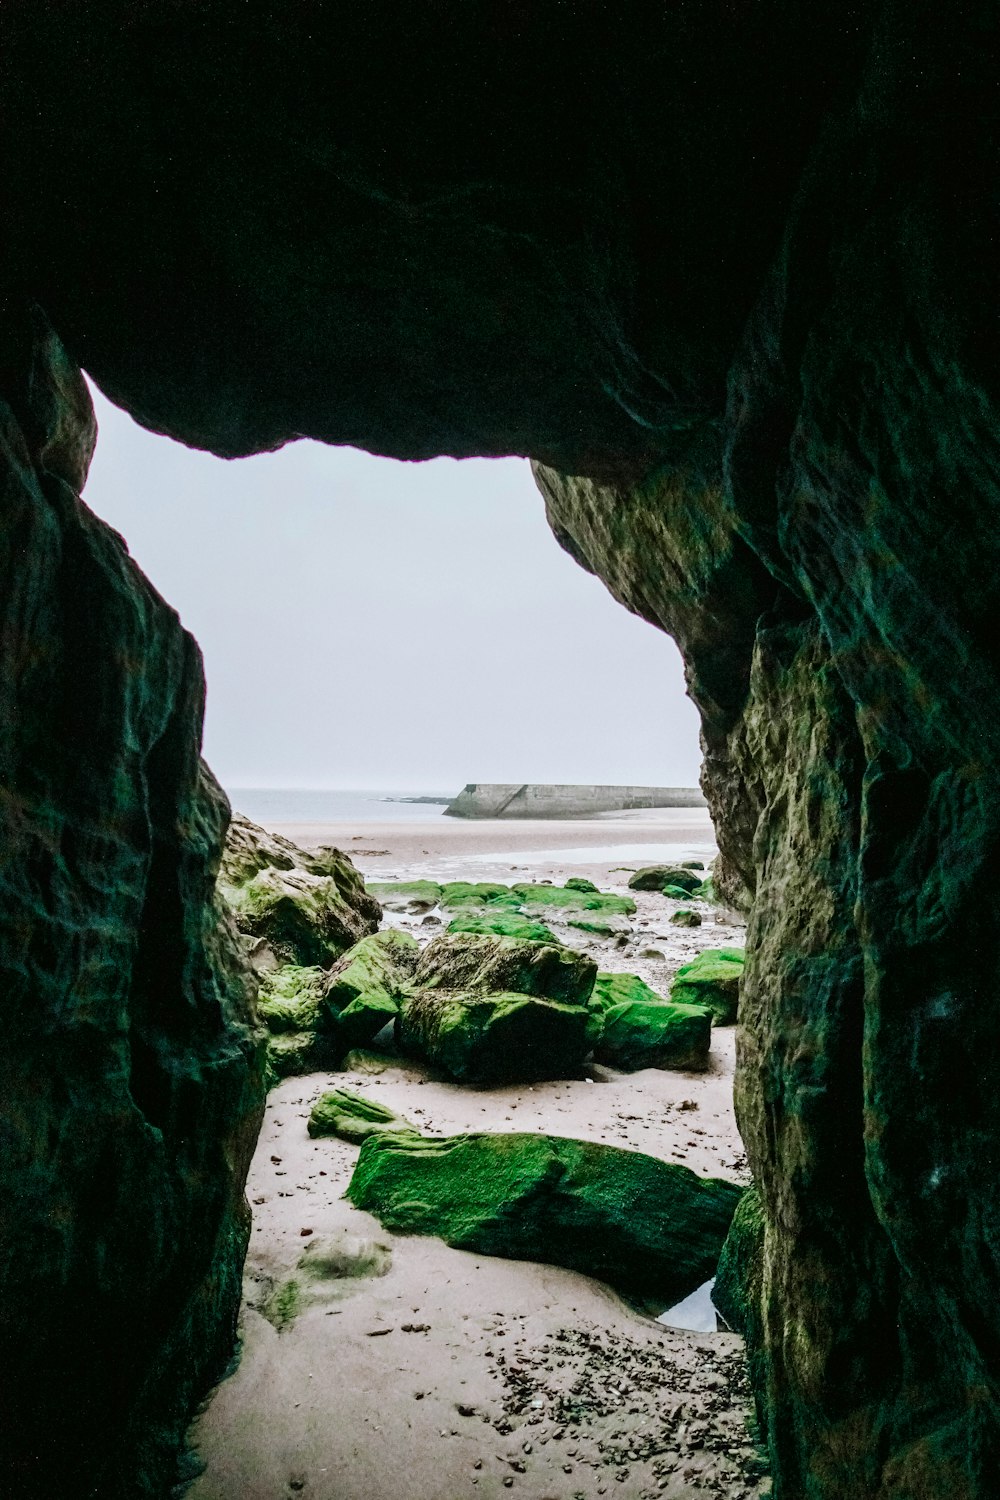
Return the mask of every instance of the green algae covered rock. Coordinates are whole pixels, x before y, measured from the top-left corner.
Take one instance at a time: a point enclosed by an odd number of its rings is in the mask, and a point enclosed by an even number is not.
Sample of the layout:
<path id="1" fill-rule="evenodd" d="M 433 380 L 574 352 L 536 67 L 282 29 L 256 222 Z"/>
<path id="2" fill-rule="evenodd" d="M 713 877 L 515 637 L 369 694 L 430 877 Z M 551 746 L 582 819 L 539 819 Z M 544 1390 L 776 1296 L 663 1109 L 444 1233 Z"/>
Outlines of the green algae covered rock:
<path id="1" fill-rule="evenodd" d="M 323 1095 L 314 1105 L 310 1114 L 307 1127 L 310 1137 L 335 1136 L 359 1144 L 372 1135 L 387 1132 L 419 1137 L 419 1133 L 412 1124 L 387 1107 L 350 1091 L 337 1089 Z"/>
<path id="2" fill-rule="evenodd" d="M 414 912 L 429 911 L 440 903 L 442 895 L 442 886 L 426 879 L 408 882 L 366 882 L 366 890 L 387 910 L 397 912 Z"/>
<path id="3" fill-rule="evenodd" d="M 366 934 L 377 930 L 382 910 L 346 854 L 333 848 L 305 851 L 288 840 L 268 833 L 240 815 L 234 815 L 228 832 L 217 889 L 233 913 L 238 928 L 247 940 L 263 940 L 279 965 L 326 966 Z"/>
<path id="4" fill-rule="evenodd" d="M 717 1025 L 734 1024 L 737 1018 L 739 994 L 744 964 L 744 950 L 740 948 L 706 949 L 689 963 L 679 969 L 672 985 L 671 1002 L 707 1006 L 712 1012 Z"/>
<path id="5" fill-rule="evenodd" d="M 281 1078 L 313 1071 L 334 1061 L 316 1035 L 325 976 L 323 969 L 313 966 L 288 965 L 262 974 L 258 999 L 258 1014 L 268 1029 L 267 1060 L 268 1079 L 272 1083 Z"/>
<path id="6" fill-rule="evenodd" d="M 766 1388 L 765 1369 L 763 1297 L 764 1245 L 765 1228 L 763 1207 L 757 1188 L 752 1186 L 743 1193 L 721 1253 L 711 1299 L 728 1326 L 744 1337 L 750 1382 L 757 1398 L 757 1411 L 762 1437 L 766 1438 L 766 1402 L 761 1398 Z"/>
<path id="7" fill-rule="evenodd" d="M 708 1067 L 712 1020 L 710 1010 L 701 1006 L 677 1005 L 665 1000 L 636 975 L 599 973 L 590 1006 L 601 1019 L 601 1034 L 594 1047 L 595 1060 L 626 1072 L 650 1067 L 702 1072 Z"/>
<path id="8" fill-rule="evenodd" d="M 695 890 L 691 893 L 694 899 L 705 901 L 709 903 L 717 903 L 719 898 L 713 877 L 710 876 L 695 888 Z"/>
<path id="9" fill-rule="evenodd" d="M 519 901 L 513 894 L 511 887 L 497 883 L 448 882 L 443 886 L 440 903 L 444 908 L 478 907 L 499 905 L 517 909 Z"/>
<path id="10" fill-rule="evenodd" d="M 376 1215 L 389 1231 L 436 1235 L 452 1246 L 478 1253 L 557 1264 L 603 1280 L 625 1293 L 670 1302 L 682 1299 L 713 1274 L 742 1189 L 720 1179 L 702 1179 L 686 1168 L 602 1144 L 534 1134 L 468 1134 L 442 1140 L 400 1138 L 382 1134 L 365 1141 L 346 1195 L 354 1205 Z"/>
<path id="11" fill-rule="evenodd" d="M 562 887 L 552 885 L 521 883 L 511 888 L 514 895 L 521 904 L 521 910 L 544 909 L 597 912 L 608 914 L 631 915 L 636 911 L 635 902 L 631 898 L 582 888 L 568 884 Z"/>
<path id="12" fill-rule="evenodd" d="M 511 937 L 552 944 L 557 941 L 550 929 L 543 923 L 529 919 L 510 909 L 497 908 L 491 911 L 461 915 L 452 920 L 447 929 L 447 933 L 472 933 Z"/>
<path id="13" fill-rule="evenodd" d="M 672 925 L 687 927 L 696 927 L 702 925 L 702 918 L 697 912 L 686 908 L 680 908 L 672 914 L 669 920 Z"/>
<path id="14" fill-rule="evenodd" d="M 583 877 L 569 877 L 565 883 L 565 889 L 588 893 L 599 893 L 599 889 L 593 882 Z"/>
<path id="15" fill-rule="evenodd" d="M 628 918 L 619 914 L 596 911 L 582 913 L 569 917 L 566 925 L 574 929 L 602 937 L 612 937 L 633 932 L 632 925 Z"/>
<path id="16" fill-rule="evenodd" d="M 681 866 L 656 865 L 639 869 L 629 878 L 628 888 L 639 891 L 662 891 L 665 886 L 671 885 L 690 893 L 701 881 L 700 876 L 692 870 Z"/>
<path id="17" fill-rule="evenodd" d="M 324 989 L 321 1029 L 332 1037 L 341 1052 L 367 1044 L 398 1014 L 400 994 L 413 975 L 420 953 L 419 945 L 411 935 L 387 929 L 364 938 L 347 952 L 331 970 Z"/>
<path id="18" fill-rule="evenodd" d="M 662 894 L 667 897 L 678 900 L 688 900 L 692 899 L 692 893 L 684 888 L 673 884 L 662 887 Z"/>
<path id="19" fill-rule="evenodd" d="M 402 1053 L 430 1063 L 460 1083 L 484 1085 L 577 1076 L 592 1047 L 596 1026 L 587 1006 L 520 992 L 469 993 L 440 988 L 417 991 L 405 997 L 396 1025 L 396 1042 Z"/>
<path id="20" fill-rule="evenodd" d="M 478 993 L 516 992 L 577 1005 L 587 1005 L 597 974 L 596 964 L 589 957 L 557 943 L 540 943 L 513 937 L 464 932 L 447 933 L 433 940 L 421 954 L 413 975 L 413 990 L 441 989 Z"/>

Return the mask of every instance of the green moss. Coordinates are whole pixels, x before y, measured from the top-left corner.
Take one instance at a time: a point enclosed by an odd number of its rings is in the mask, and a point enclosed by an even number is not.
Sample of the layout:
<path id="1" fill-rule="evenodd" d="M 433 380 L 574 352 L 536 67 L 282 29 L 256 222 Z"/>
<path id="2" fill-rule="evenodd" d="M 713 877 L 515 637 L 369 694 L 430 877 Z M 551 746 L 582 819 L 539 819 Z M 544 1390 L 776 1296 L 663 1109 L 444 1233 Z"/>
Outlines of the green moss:
<path id="1" fill-rule="evenodd" d="M 671 1000 L 677 1003 L 706 1005 L 712 1012 L 717 1024 L 724 1025 L 732 1024 L 736 1021 L 740 986 L 744 963 L 744 950 L 735 948 L 706 949 L 692 961 L 678 970 L 671 989 Z"/>
<path id="2" fill-rule="evenodd" d="M 565 889 L 591 893 L 599 893 L 599 888 L 591 881 L 583 877 L 571 877 L 565 881 Z"/>
<path id="3" fill-rule="evenodd" d="M 712 1275 L 741 1192 L 738 1187 L 641 1154 L 595 1143 L 531 1134 L 477 1134 L 437 1140 L 377 1136 L 364 1143 L 347 1195 L 355 1205 L 373 1213 L 392 1231 L 437 1235 L 453 1246 L 480 1253 L 559 1264 L 604 1280 L 627 1293 L 658 1299 L 664 1304 L 681 1299 Z"/>
<path id="4" fill-rule="evenodd" d="M 392 911 L 412 911 L 429 910 L 441 903 L 442 887 L 435 882 L 423 880 L 408 882 L 366 882 L 366 890 L 386 909 Z"/>
<path id="5" fill-rule="evenodd" d="M 369 1136 L 389 1130 L 395 1133 L 419 1134 L 411 1123 L 387 1107 L 353 1092 L 338 1089 L 325 1094 L 315 1103 L 310 1114 L 307 1127 L 310 1137 L 335 1136 L 359 1144 Z"/>
<path id="6" fill-rule="evenodd" d="M 443 886 L 440 904 L 446 908 L 477 907 L 503 905 L 516 909 L 520 903 L 510 887 L 502 884 L 488 883 L 450 882 Z"/>
<path id="7" fill-rule="evenodd" d="M 369 1042 L 398 1014 L 400 996 L 413 974 L 420 954 L 419 946 L 412 936 L 391 929 L 367 936 L 349 950 L 330 972 L 323 997 L 320 1029 L 331 1038 L 342 1052 Z"/>
<path id="8" fill-rule="evenodd" d="M 301 1295 L 298 1282 L 292 1278 L 277 1286 L 260 1310 L 279 1333 L 293 1324 L 301 1309 Z"/>
<path id="9" fill-rule="evenodd" d="M 279 958 L 293 964 L 325 966 L 340 955 L 364 929 L 362 921 L 343 898 L 334 877 L 314 874 L 304 870 L 281 870 L 267 866 L 242 887 L 227 889 L 225 893 L 241 931 L 253 937 L 265 939 Z"/>
<path id="10" fill-rule="evenodd" d="M 691 895 L 696 899 L 705 901 L 714 904 L 718 902 L 718 897 L 713 877 L 709 877 L 695 888 Z"/>
<path id="11" fill-rule="evenodd" d="M 403 1052 L 435 1065 L 457 1081 L 472 1085 L 577 1076 L 592 1046 L 596 1027 L 587 1006 L 521 993 L 465 993 L 433 988 L 406 997 L 397 1024 L 397 1044 Z"/>
<path id="12" fill-rule="evenodd" d="M 498 909 L 480 914 L 461 915 L 452 920 L 447 928 L 448 933 L 476 933 L 519 938 L 531 941 L 553 943 L 557 941 L 550 929 L 541 922 L 533 921 L 511 910 Z"/>
<path id="13" fill-rule="evenodd" d="M 272 1033 L 315 1030 L 322 992 L 325 982 L 324 970 L 316 966 L 283 965 L 280 969 L 261 975 L 258 999 L 258 1014 Z"/>
<path id="14" fill-rule="evenodd" d="M 703 923 L 701 916 L 696 912 L 687 908 L 680 908 L 671 915 L 670 920 L 671 924 L 690 928 L 699 926 Z"/>
<path id="15" fill-rule="evenodd" d="M 630 932 L 632 928 L 627 918 L 616 914 L 605 915 L 599 912 L 571 916 L 566 923 L 569 927 L 603 937 L 611 937 Z"/>
<path id="16" fill-rule="evenodd" d="M 687 900 L 691 899 L 691 892 L 681 887 L 674 885 L 665 885 L 662 890 L 662 894 L 669 898 L 677 900 Z"/>
<path id="17" fill-rule="evenodd" d="M 702 1072 L 708 1065 L 711 1036 L 711 1013 L 703 1006 L 674 1005 L 660 996 L 637 975 L 599 973 L 590 1005 L 601 1020 L 601 1034 L 593 1049 L 596 1061 L 627 1071 L 650 1067 Z"/>
<path id="18" fill-rule="evenodd" d="M 429 944 L 420 957 L 413 976 L 413 990 L 441 989 L 485 994 L 507 992 L 543 997 L 572 1004 L 586 1004 L 593 988 L 597 970 L 593 960 L 575 950 L 556 943 L 541 943 L 511 937 L 469 933 L 444 934 Z"/>
<path id="19" fill-rule="evenodd" d="M 712 1294 L 713 1302 L 730 1328 L 745 1338 L 749 1378 L 757 1398 L 758 1419 L 762 1436 L 766 1438 L 766 1407 L 762 1398 L 766 1387 L 763 1302 L 763 1277 L 765 1225 L 763 1207 L 757 1188 L 751 1187 L 745 1191 L 738 1206 L 720 1256 Z"/>
<path id="20" fill-rule="evenodd" d="M 662 891 L 665 886 L 674 886 L 686 892 L 692 891 L 700 883 L 700 876 L 692 870 L 683 866 L 656 865 L 639 869 L 629 880 L 628 884 L 630 889 L 641 891 Z"/>
<path id="21" fill-rule="evenodd" d="M 633 915 L 636 909 L 635 902 L 629 897 L 582 890 L 567 885 L 563 887 L 522 883 L 511 888 L 525 911 L 535 908 L 601 912 L 607 914 Z"/>

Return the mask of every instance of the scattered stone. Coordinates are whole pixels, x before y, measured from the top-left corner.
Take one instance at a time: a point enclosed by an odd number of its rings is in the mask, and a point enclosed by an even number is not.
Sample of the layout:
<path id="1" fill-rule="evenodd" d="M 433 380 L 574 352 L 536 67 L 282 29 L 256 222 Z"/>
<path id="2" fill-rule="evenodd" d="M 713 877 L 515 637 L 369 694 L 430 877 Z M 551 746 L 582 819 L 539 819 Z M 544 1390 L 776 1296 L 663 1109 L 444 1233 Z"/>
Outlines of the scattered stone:
<path id="1" fill-rule="evenodd" d="M 416 1136 L 420 1134 L 411 1123 L 384 1105 L 349 1091 L 337 1089 L 324 1094 L 314 1105 L 310 1113 L 307 1127 L 310 1137 L 333 1136 L 358 1144 L 372 1135 L 386 1132 Z"/>
<path id="2" fill-rule="evenodd" d="M 672 925 L 691 928 L 702 925 L 702 918 L 698 913 L 690 909 L 682 908 L 674 912 L 669 919 Z"/>

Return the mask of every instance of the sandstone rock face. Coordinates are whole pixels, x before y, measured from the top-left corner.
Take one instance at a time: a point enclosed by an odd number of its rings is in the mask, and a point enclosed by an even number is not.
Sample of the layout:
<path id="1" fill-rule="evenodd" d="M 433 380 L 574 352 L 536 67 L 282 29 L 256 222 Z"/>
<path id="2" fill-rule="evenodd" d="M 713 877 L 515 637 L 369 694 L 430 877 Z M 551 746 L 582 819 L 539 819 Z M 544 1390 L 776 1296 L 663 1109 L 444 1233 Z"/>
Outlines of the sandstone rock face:
<path id="1" fill-rule="evenodd" d="M 2 882 L 0 920 L 4 1037 L 1 1071 L 0 1354 L 5 1394 L 0 1449 L 0 1485 L 7 1494 L 122 1499 L 162 1495 L 192 1404 L 227 1363 L 233 1346 L 249 1217 L 242 1189 L 263 1108 L 263 1054 L 254 1016 L 254 984 L 214 890 L 229 806 L 199 762 L 203 683 L 198 648 L 132 562 L 121 541 L 78 500 L 95 432 L 87 388 L 40 317 L 15 319 L 9 309 L 0 329 L 0 482 L 3 494 L 3 629 L 0 633 Z"/>

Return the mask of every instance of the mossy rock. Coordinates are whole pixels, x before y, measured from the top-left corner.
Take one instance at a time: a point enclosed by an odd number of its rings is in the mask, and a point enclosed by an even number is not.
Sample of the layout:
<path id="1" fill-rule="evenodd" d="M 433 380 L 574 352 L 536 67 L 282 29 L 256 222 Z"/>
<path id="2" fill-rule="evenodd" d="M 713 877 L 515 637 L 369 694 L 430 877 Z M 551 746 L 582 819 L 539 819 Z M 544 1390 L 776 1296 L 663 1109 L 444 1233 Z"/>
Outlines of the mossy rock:
<path id="1" fill-rule="evenodd" d="M 703 1072 L 708 1066 L 712 1023 L 711 1013 L 702 1006 L 676 1005 L 662 998 L 639 977 L 631 974 L 599 973 L 590 1006 L 601 1018 L 601 1035 L 594 1048 L 595 1060 L 626 1072 L 649 1067 Z"/>
<path id="2" fill-rule="evenodd" d="M 704 871 L 705 867 L 703 862 L 697 860 L 681 861 L 679 868 L 688 870 L 699 871 Z"/>
<path id="3" fill-rule="evenodd" d="M 595 893 L 599 894 L 599 888 L 591 881 L 583 877 L 569 877 L 565 883 L 565 889 L 588 893 Z"/>
<path id="4" fill-rule="evenodd" d="M 406 996 L 396 1023 L 396 1041 L 401 1052 L 437 1067 L 458 1083 L 487 1085 L 578 1076 L 593 1044 L 596 1026 L 587 1006 L 520 992 L 468 993 L 433 987 Z"/>
<path id="5" fill-rule="evenodd" d="M 744 1336 L 750 1382 L 757 1396 L 757 1409 L 762 1438 L 766 1439 L 766 1407 L 760 1396 L 766 1389 L 764 1346 L 763 1277 L 765 1228 L 763 1206 L 756 1187 L 750 1187 L 743 1193 L 721 1253 L 711 1299 L 730 1329 Z"/>
<path id="6" fill-rule="evenodd" d="M 450 909 L 504 905 L 516 910 L 520 904 L 519 899 L 514 895 L 511 887 L 497 883 L 448 882 L 442 888 L 440 903 L 444 908 Z"/>
<path id="7" fill-rule="evenodd" d="M 672 885 L 688 893 L 701 883 L 699 875 L 692 870 L 679 866 L 656 865 L 639 869 L 628 881 L 628 888 L 639 891 L 662 891 L 665 886 Z"/>
<path id="8" fill-rule="evenodd" d="M 498 909 L 491 911 L 461 915 L 450 921 L 447 933 L 472 933 L 519 938 L 530 941 L 554 943 L 558 940 L 546 925 L 540 922 L 534 921 L 508 909 Z"/>
<path id="9" fill-rule="evenodd" d="M 734 1024 L 737 1018 L 739 994 L 744 965 L 744 950 L 736 948 L 705 949 L 695 959 L 678 970 L 671 989 L 671 1002 L 706 1006 L 711 1010 L 716 1023 L 720 1025 Z"/>
<path id="10" fill-rule="evenodd" d="M 365 889 L 363 879 L 346 854 L 331 847 L 309 852 L 280 837 L 272 835 L 237 814 L 229 827 L 217 886 L 245 939 L 264 940 L 281 964 L 326 967 L 362 937 L 376 930 L 381 919 L 380 904 Z"/>
<path id="11" fill-rule="evenodd" d="M 692 899 L 692 893 L 681 887 L 673 885 L 667 885 L 663 887 L 662 894 L 667 897 L 672 899 L 685 901 Z"/>
<path id="12" fill-rule="evenodd" d="M 387 1131 L 419 1136 L 419 1132 L 411 1123 L 384 1105 L 349 1091 L 337 1089 L 324 1094 L 314 1105 L 310 1114 L 307 1127 L 310 1137 L 333 1136 L 358 1144 L 372 1135 Z"/>
<path id="13" fill-rule="evenodd" d="M 397 912 L 416 912 L 429 911 L 440 903 L 442 895 L 442 886 L 433 881 L 419 880 L 410 882 L 366 882 L 366 890 L 387 910 Z"/>
<path id="14" fill-rule="evenodd" d="M 568 885 L 561 887 L 552 885 L 521 883 L 511 888 L 523 911 L 529 911 L 533 909 L 598 912 L 605 914 L 634 915 L 636 909 L 635 903 L 631 898 L 610 893 L 584 890 Z"/>
<path id="15" fill-rule="evenodd" d="M 335 1059 L 329 1055 L 325 1042 L 313 1030 L 283 1031 L 269 1036 L 267 1046 L 267 1069 L 268 1087 L 283 1078 L 311 1073 L 333 1065 Z"/>
<path id="16" fill-rule="evenodd" d="M 632 932 L 632 925 L 627 917 L 614 913 L 588 912 L 569 917 L 566 926 L 601 937 L 614 937 Z"/>
<path id="17" fill-rule="evenodd" d="M 415 991 L 433 989 L 479 993 L 517 992 L 578 1005 L 587 1003 L 596 978 L 596 966 L 590 957 L 557 943 L 540 943 L 512 937 L 466 932 L 442 934 L 423 950 L 414 972 L 412 984 Z"/>
<path id="18" fill-rule="evenodd" d="M 258 997 L 258 1015 L 273 1034 L 301 1031 L 316 1031 L 322 995 L 326 980 L 325 970 L 316 966 L 285 965 L 261 976 Z"/>
<path id="19" fill-rule="evenodd" d="M 718 902 L 718 897 L 713 877 L 709 877 L 695 888 L 695 890 L 691 893 L 694 899 L 701 900 L 714 905 Z"/>
<path id="20" fill-rule="evenodd" d="M 398 1138 L 383 1134 L 365 1141 L 346 1196 L 358 1207 L 376 1215 L 388 1230 L 438 1236 L 451 1246 L 483 1254 L 555 1264 L 604 1280 L 624 1293 L 670 1304 L 689 1294 L 713 1274 L 742 1189 L 724 1180 L 701 1178 L 687 1168 L 603 1144 L 535 1134 L 467 1134 L 443 1140 Z"/>
<path id="21" fill-rule="evenodd" d="M 672 914 L 669 920 L 674 925 L 691 928 L 702 925 L 702 917 L 696 912 L 687 908 L 680 908 Z"/>
<path id="22" fill-rule="evenodd" d="M 370 1042 L 398 1013 L 400 996 L 413 975 L 420 955 L 419 945 L 411 935 L 387 929 L 364 938 L 340 959 L 329 974 L 324 992 L 320 1028 L 334 1039 L 341 1053 Z"/>
<path id="23" fill-rule="evenodd" d="M 358 1048 L 350 1051 L 342 1060 L 340 1066 L 343 1071 L 375 1076 L 384 1073 L 390 1065 L 390 1059 L 383 1055 L 363 1048 Z"/>

